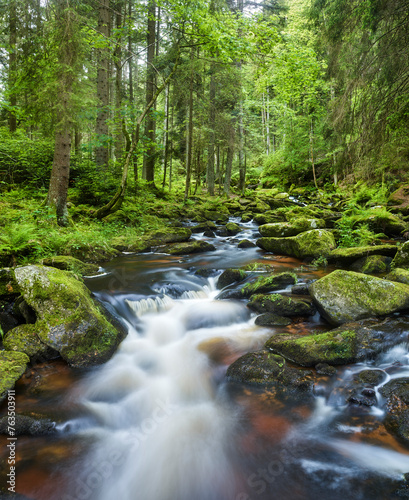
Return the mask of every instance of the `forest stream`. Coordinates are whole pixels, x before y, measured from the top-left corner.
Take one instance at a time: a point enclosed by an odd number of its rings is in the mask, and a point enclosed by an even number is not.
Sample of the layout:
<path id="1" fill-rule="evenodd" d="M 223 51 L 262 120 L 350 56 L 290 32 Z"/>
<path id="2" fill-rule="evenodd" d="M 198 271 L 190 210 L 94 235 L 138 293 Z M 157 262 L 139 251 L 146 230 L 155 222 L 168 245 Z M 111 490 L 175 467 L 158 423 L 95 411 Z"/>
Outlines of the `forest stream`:
<path id="1" fill-rule="evenodd" d="M 335 377 L 322 376 L 313 397 L 283 400 L 272 391 L 226 380 L 226 368 L 242 355 L 261 348 L 274 333 L 292 331 L 302 334 L 330 328 L 317 314 L 307 321 L 294 319 L 290 326 L 273 328 L 258 327 L 254 323 L 255 316 L 241 300 L 217 300 L 216 280 L 221 270 L 256 262 L 272 264 L 275 272 L 290 270 L 296 272 L 300 284 L 321 277 L 333 269 L 317 270 L 296 259 L 269 254 L 257 248 L 237 249 L 238 238 L 254 240 L 257 236 L 257 225 L 240 223 L 243 230 L 238 237 L 217 237 L 210 240 L 217 247 L 215 252 L 179 257 L 155 253 L 123 255 L 103 265 L 103 273 L 85 280 L 92 292 L 126 323 L 129 333 L 111 360 L 99 367 L 85 370 L 71 369 L 61 359 L 35 366 L 16 386 L 16 406 L 19 412 L 32 412 L 47 416 L 57 422 L 57 432 L 48 436 L 31 437 L 19 436 L 17 444 L 17 492 L 34 500 L 255 500 L 369 499 L 377 500 L 409 496 L 402 476 L 409 471 L 409 451 L 384 429 L 384 402 L 378 388 L 394 378 L 409 376 L 409 351 L 406 343 L 395 346 L 371 362 L 339 367 Z M 345 404 L 344 389 L 355 373 L 369 369 L 382 371 L 381 383 L 375 388 L 378 404 L 371 406 Z M 6 437 L 0 436 L 1 461 L 7 460 Z M 409 317 L 401 316 L 401 323 L 409 331 Z M 4 466 L 1 470 L 2 481 L 7 478 Z M 1 408 L 1 416 L 6 412 L 5 402 Z"/>

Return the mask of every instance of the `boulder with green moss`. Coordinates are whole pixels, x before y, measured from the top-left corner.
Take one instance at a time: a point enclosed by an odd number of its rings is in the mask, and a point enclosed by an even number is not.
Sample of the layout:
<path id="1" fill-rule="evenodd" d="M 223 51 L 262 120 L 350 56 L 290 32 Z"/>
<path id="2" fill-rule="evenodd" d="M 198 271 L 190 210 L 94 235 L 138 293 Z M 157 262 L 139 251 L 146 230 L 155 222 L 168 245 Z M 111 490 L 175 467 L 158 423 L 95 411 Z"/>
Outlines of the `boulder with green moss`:
<path id="1" fill-rule="evenodd" d="M 50 267 L 54 267 L 61 270 L 71 271 L 78 274 L 82 276 L 89 276 L 97 274 L 99 269 L 99 266 L 95 264 L 85 263 L 73 257 L 69 256 L 56 256 L 52 257 L 49 257 L 42 260 L 42 264 Z"/>
<path id="2" fill-rule="evenodd" d="M 409 286 L 356 272 L 337 270 L 314 282 L 310 287 L 310 293 L 321 315 L 332 324 L 337 325 L 348 322 L 375 316 L 384 316 L 396 312 L 409 310 Z"/>
<path id="3" fill-rule="evenodd" d="M 247 283 L 241 290 L 242 296 L 245 297 L 249 297 L 255 294 L 263 294 L 279 290 L 287 286 L 296 284 L 298 280 L 297 276 L 293 273 L 287 272 L 282 272 L 284 273 L 275 274 L 269 276 L 259 277 L 252 282 Z"/>
<path id="4" fill-rule="evenodd" d="M 277 395 L 296 395 L 302 393 L 311 394 L 313 389 L 314 381 L 312 372 L 308 370 L 302 370 L 295 368 L 289 366 L 283 357 L 275 355 L 267 350 L 258 351 L 246 354 L 238 359 L 232 364 L 228 368 L 226 376 L 229 381 L 264 387 L 277 391 Z"/>
<path id="5" fill-rule="evenodd" d="M 393 258 L 396 254 L 398 250 L 396 245 L 385 244 L 385 245 L 366 246 L 347 248 L 337 248 L 327 255 L 327 260 L 341 266 L 347 266 L 352 264 L 359 259 L 375 255 L 385 256 Z"/>
<path id="6" fill-rule="evenodd" d="M 52 359 L 58 356 L 58 353 L 40 340 L 38 328 L 46 325 L 39 322 L 36 324 L 23 324 L 16 327 L 8 332 L 3 339 L 3 346 L 6 351 L 16 351 L 25 353 L 29 357 L 31 361 L 35 361 Z M 43 333 L 43 337 L 49 333 L 47 328 Z"/>
<path id="7" fill-rule="evenodd" d="M 255 248 L 256 246 L 257 245 L 253 242 L 247 239 L 243 239 L 245 240 L 241 240 L 238 244 L 238 248 L 244 249 L 251 248 Z"/>
<path id="8" fill-rule="evenodd" d="M 30 360 L 28 356 L 21 352 L 0 351 L 0 403 L 7 395 L 7 391 L 13 388 L 15 383 L 24 373 Z"/>
<path id="9" fill-rule="evenodd" d="M 208 230 L 213 230 L 217 229 L 217 227 L 215 223 L 211 221 L 203 221 L 205 222 L 201 222 L 190 228 L 193 234 L 194 233 L 202 233 Z"/>
<path id="10" fill-rule="evenodd" d="M 384 233 L 389 236 L 394 236 L 399 235 L 408 230 L 408 224 L 396 215 L 386 212 L 387 211 L 377 212 L 374 208 L 374 213 L 368 216 L 363 217 L 359 217 L 356 222 L 358 224 L 366 224 L 375 232 L 380 232 Z"/>
<path id="11" fill-rule="evenodd" d="M 282 222 L 260 225 L 259 230 L 260 234 L 264 237 L 272 237 L 276 238 L 287 237 L 295 236 L 303 232 L 308 231 L 314 229 L 321 229 L 325 228 L 325 223 L 323 220 L 315 219 L 298 218 L 290 222 Z"/>
<path id="12" fill-rule="evenodd" d="M 303 300 L 297 299 L 276 293 L 266 295 L 258 294 L 252 296 L 248 304 L 248 307 L 260 313 L 265 313 L 267 312 L 276 314 L 282 316 L 290 317 L 301 316 L 310 316 L 315 314 L 316 309 L 312 303 L 307 300 Z"/>
<path id="13" fill-rule="evenodd" d="M 386 276 L 385 277 L 386 280 L 391 281 L 402 283 L 409 285 L 409 270 L 398 268 L 397 268 L 392 271 Z"/>
<path id="14" fill-rule="evenodd" d="M 215 246 L 205 241 L 201 240 L 193 240 L 193 241 L 182 243 L 177 243 L 166 246 L 160 250 L 167 254 L 174 255 L 185 255 L 205 252 L 212 251 L 216 250 Z"/>
<path id="15" fill-rule="evenodd" d="M 392 263 L 392 267 L 399 268 L 404 268 L 408 269 L 409 267 L 409 241 L 407 242 L 406 242 L 400 247 L 395 256 Z"/>
<path id="16" fill-rule="evenodd" d="M 174 243 L 187 242 L 190 238 L 193 232 L 188 228 L 180 227 L 182 228 L 169 227 L 169 228 L 156 232 L 150 235 L 148 241 L 149 239 L 150 246 L 157 246 L 164 245 L 170 243 Z"/>
<path id="17" fill-rule="evenodd" d="M 267 251 L 280 255 L 287 255 L 299 258 L 316 258 L 321 256 L 325 257 L 330 254 L 335 247 L 335 240 L 332 232 L 324 230 L 317 229 L 304 232 L 292 237 L 281 238 L 263 237 L 257 240 L 257 245 Z"/>
<path id="18" fill-rule="evenodd" d="M 111 357 L 126 333 L 119 324 L 114 326 L 107 320 L 106 313 L 100 304 L 92 299 L 90 292 L 80 280 L 73 274 L 50 267 L 32 265 L 15 269 L 15 276 L 24 299 L 35 312 L 37 319 L 35 324 L 36 332 L 42 342 L 59 353 L 64 360 L 74 367 L 83 367 L 103 363 Z"/>
<path id="19" fill-rule="evenodd" d="M 239 269 L 235 269 L 229 268 L 224 271 L 218 278 L 217 287 L 218 289 L 222 289 L 229 285 L 243 281 L 247 277 L 247 273 L 244 271 Z"/>
<path id="20" fill-rule="evenodd" d="M 392 258 L 390 257 L 379 255 L 373 255 L 361 258 L 356 261 L 351 265 L 350 270 L 366 274 L 384 273 L 389 271 L 391 266 Z"/>
<path id="21" fill-rule="evenodd" d="M 267 211 L 269 212 L 260 213 L 256 213 L 253 218 L 254 222 L 260 225 L 265 225 L 265 224 L 281 222 L 285 222 L 285 216 L 282 214 L 278 214 L 274 211 Z"/>
<path id="22" fill-rule="evenodd" d="M 241 227 L 237 224 L 233 222 L 228 222 L 226 225 L 226 230 L 228 235 L 232 235 L 233 236 L 237 234 L 242 231 Z"/>
<path id="23" fill-rule="evenodd" d="M 289 318 L 272 313 L 265 313 L 258 316 L 255 320 L 255 324 L 258 326 L 268 327 L 287 326 L 293 322 Z"/>
<path id="24" fill-rule="evenodd" d="M 279 334 L 272 336 L 264 346 L 272 352 L 280 355 L 289 361 L 301 366 L 310 367 L 322 363 L 326 363 L 330 365 L 343 365 L 372 359 L 385 350 L 408 339 L 407 328 L 407 322 L 390 318 L 381 322 L 371 319 L 348 323 L 328 332 L 303 336 L 292 334 Z"/>

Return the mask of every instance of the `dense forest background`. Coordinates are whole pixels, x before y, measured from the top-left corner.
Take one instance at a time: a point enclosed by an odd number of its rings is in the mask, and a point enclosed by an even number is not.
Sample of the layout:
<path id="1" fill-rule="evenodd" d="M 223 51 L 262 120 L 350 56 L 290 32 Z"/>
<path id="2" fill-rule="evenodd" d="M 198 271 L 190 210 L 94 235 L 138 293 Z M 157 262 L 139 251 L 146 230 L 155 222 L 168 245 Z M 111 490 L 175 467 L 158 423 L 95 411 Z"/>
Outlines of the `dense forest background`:
<path id="1" fill-rule="evenodd" d="M 408 115 L 409 107 L 409 2 L 405 0 L 269 0 L 259 2 L 239 0 L 147 0 L 5 0 L 0 7 L 0 188 L 5 194 L 23 188 L 43 197 L 56 211 L 60 226 L 69 224 L 67 203 L 92 205 L 99 220 L 122 208 L 126 196 L 136 201 L 151 193 L 157 197 L 176 192 L 187 201 L 194 194 L 214 195 L 244 194 L 246 189 L 279 187 L 289 190 L 302 186 L 329 190 L 341 183 L 369 182 L 381 189 L 391 189 L 406 178 L 409 153 Z"/>

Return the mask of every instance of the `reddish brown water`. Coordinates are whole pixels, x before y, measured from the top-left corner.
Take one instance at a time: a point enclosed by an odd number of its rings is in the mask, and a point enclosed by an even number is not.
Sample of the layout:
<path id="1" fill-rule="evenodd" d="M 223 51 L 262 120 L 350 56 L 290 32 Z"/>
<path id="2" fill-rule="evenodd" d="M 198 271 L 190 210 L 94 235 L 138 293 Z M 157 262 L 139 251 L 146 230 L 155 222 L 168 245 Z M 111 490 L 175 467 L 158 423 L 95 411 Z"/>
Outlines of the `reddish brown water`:
<path id="1" fill-rule="evenodd" d="M 49 417 L 58 423 L 59 433 L 44 437 L 17 437 L 17 491 L 34 500 L 110 500 L 116 497 L 122 500 L 227 500 L 370 499 L 376 500 L 395 498 L 403 473 L 409 471 L 409 452 L 384 429 L 382 411 L 374 412 L 366 408 L 352 408 L 330 400 L 344 384 L 350 366 L 340 370 L 335 381 L 322 376 L 322 396 L 306 401 L 282 401 L 274 392 L 224 382 L 226 367 L 247 351 L 259 349 L 272 333 L 290 332 L 302 335 L 329 327 L 316 317 L 308 321 L 296 317 L 289 327 L 266 329 L 255 327 L 249 319 L 241 316 L 246 306 L 227 306 L 221 311 L 211 299 L 176 300 L 171 310 L 134 318 L 123 300 L 139 301 L 141 297 L 158 295 L 161 286 L 176 285 L 189 291 L 202 292 L 204 284 L 211 288 L 213 282 L 193 275 L 196 269 L 237 267 L 251 262 L 270 263 L 276 272 L 295 270 L 301 282 L 321 277 L 331 269 L 316 270 L 293 258 L 272 256 L 255 249 L 238 252 L 235 240 L 219 239 L 217 252 L 191 257 L 172 257 L 148 254 L 143 256 L 128 255 L 114 260 L 105 266 L 106 276 L 87 279 L 87 284 L 131 323 L 131 332 L 117 355 L 106 367 L 82 371 L 71 369 L 61 360 L 34 366 L 16 385 L 16 405 L 18 413 L 33 413 Z M 7 437 L 0 437 L 1 482 L 7 481 Z M 407 374 L 407 352 L 403 347 L 396 355 Z M 393 360 L 379 359 L 379 365 L 387 372 L 393 368 Z M 209 317 L 210 324 L 203 323 L 203 310 Z M 155 420 L 159 407 L 161 419 Z M 6 412 L 5 402 L 0 410 Z"/>

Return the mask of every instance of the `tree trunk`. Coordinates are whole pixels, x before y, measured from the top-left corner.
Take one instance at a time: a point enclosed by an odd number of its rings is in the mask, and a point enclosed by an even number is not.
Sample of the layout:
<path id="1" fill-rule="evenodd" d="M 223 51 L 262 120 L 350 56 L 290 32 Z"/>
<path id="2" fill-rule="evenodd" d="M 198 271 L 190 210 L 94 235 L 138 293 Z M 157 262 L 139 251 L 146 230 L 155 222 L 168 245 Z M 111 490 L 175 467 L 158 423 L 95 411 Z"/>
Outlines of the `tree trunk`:
<path id="1" fill-rule="evenodd" d="M 155 0 L 149 0 L 148 7 L 147 54 L 147 70 L 146 93 L 146 105 L 151 101 L 155 91 L 155 86 L 156 80 L 153 65 L 156 49 L 155 43 L 156 37 L 156 23 L 155 19 L 156 9 L 156 5 Z M 148 141 L 148 145 L 143 160 L 143 167 L 142 178 L 153 184 L 154 180 L 155 154 L 156 122 L 151 112 L 146 117 L 144 134 Z M 154 109 L 155 105 L 151 108 Z"/>
<path id="2" fill-rule="evenodd" d="M 109 68 L 108 47 L 99 49 L 98 56 L 97 83 L 97 96 L 98 100 L 96 126 L 96 133 L 98 138 L 99 144 L 96 149 L 95 154 L 96 166 L 101 169 L 107 168 L 109 155 L 108 144 L 109 133 L 108 129 L 109 107 L 109 87 L 108 72 Z M 109 0 L 100 0 L 99 5 L 98 31 L 104 39 L 108 45 L 110 15 L 110 4 Z"/>
<path id="3" fill-rule="evenodd" d="M 194 76 L 193 62 L 194 58 L 194 48 L 192 45 L 190 58 L 191 66 L 191 70 L 189 92 L 189 104 L 188 111 L 189 115 L 188 120 L 188 138 L 187 142 L 186 163 L 186 176 L 185 193 L 184 197 L 185 201 L 188 199 L 191 179 L 192 154 L 193 136 L 193 98 Z"/>
<path id="4" fill-rule="evenodd" d="M 116 161 L 120 160 L 122 153 L 123 142 L 122 129 L 122 119 L 121 115 L 122 101 L 122 45 L 123 39 L 121 33 L 123 21 L 122 10 L 122 2 L 117 2 L 116 9 L 116 22 L 117 36 L 114 54 L 115 74 L 115 157 Z"/>
<path id="5" fill-rule="evenodd" d="M 17 128 L 16 108 L 17 104 L 17 97 L 15 88 L 17 67 L 17 13 L 16 0 L 11 0 L 9 8 L 9 64 L 8 85 L 10 104 L 10 109 L 8 116 L 9 129 L 11 133 L 15 132 Z"/>
<path id="6" fill-rule="evenodd" d="M 169 124 L 169 84 L 165 89 L 165 116 L 164 127 L 163 150 L 163 181 L 162 186 L 164 189 L 166 182 L 167 167 L 168 159 L 168 153 L 169 131 L 168 132 Z"/>
<path id="7" fill-rule="evenodd" d="M 70 162 L 71 138 L 70 129 L 69 125 L 58 131 L 55 136 L 55 148 L 51 175 L 47 201 L 48 205 L 55 207 L 58 225 L 65 226 L 68 224 L 68 213 L 66 205 L 69 182 Z"/>
<path id="8" fill-rule="evenodd" d="M 232 170 L 232 166 L 234 153 L 234 146 L 232 141 L 229 141 L 229 143 L 227 149 L 226 169 L 225 171 L 224 190 L 224 194 L 229 195 L 230 191 L 230 186 Z"/>
<path id="9" fill-rule="evenodd" d="M 209 195 L 214 196 L 215 186 L 215 139 L 216 117 L 216 110 L 215 103 L 216 95 L 215 68 L 215 64 L 213 62 L 210 69 L 210 80 L 209 103 L 210 107 L 209 120 L 209 126 L 210 132 L 209 132 L 208 155 L 206 178 L 207 178 L 207 187 Z"/>

